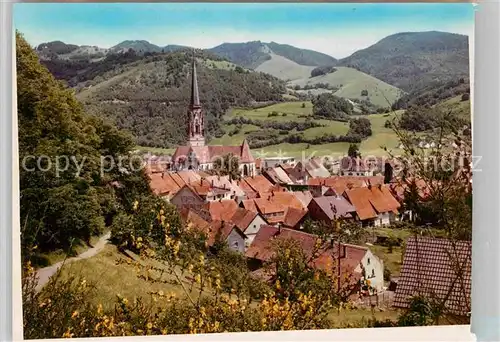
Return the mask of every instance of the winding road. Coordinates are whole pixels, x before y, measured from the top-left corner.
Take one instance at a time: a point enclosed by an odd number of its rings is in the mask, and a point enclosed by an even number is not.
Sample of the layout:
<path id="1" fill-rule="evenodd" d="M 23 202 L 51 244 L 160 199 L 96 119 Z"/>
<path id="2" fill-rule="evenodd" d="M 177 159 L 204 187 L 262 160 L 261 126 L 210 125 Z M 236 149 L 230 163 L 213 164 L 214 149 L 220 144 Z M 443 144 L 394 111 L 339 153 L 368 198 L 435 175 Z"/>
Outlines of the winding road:
<path id="1" fill-rule="evenodd" d="M 90 257 L 94 256 L 102 250 L 108 242 L 110 235 L 110 231 L 104 235 L 100 237 L 98 241 L 93 247 L 78 255 L 59 262 L 53 265 L 43 268 L 37 270 L 38 283 L 35 291 L 40 291 L 47 283 L 52 276 L 56 273 L 63 264 L 68 264 L 74 261 L 90 258 Z"/>

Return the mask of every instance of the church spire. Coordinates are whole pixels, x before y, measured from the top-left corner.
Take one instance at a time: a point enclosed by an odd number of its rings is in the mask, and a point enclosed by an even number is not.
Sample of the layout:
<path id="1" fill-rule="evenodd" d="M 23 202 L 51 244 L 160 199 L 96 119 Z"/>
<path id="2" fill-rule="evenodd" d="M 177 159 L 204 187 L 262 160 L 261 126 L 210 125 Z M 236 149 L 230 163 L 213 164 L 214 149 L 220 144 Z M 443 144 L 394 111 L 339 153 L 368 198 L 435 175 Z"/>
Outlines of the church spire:
<path id="1" fill-rule="evenodd" d="M 199 98 L 199 94 L 197 78 L 195 59 L 195 51 L 193 48 L 192 63 L 192 74 L 191 95 L 191 108 L 199 108 L 201 107 Z"/>
<path id="2" fill-rule="evenodd" d="M 202 111 L 199 97 L 199 93 L 197 79 L 194 49 L 193 48 L 192 65 L 192 71 L 191 98 L 190 105 L 188 110 L 187 121 L 187 129 L 188 145 L 200 147 L 205 145 L 204 126 L 204 116 Z"/>

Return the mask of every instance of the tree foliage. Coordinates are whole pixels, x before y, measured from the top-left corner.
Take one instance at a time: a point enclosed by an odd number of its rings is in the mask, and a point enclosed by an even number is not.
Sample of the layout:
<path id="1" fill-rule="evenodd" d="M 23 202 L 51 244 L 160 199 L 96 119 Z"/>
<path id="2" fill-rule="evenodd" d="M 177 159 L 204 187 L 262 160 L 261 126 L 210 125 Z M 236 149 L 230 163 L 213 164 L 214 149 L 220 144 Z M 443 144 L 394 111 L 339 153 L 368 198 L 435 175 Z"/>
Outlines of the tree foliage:
<path id="1" fill-rule="evenodd" d="M 100 234 L 109 224 L 116 212 L 126 206 L 126 199 L 129 194 L 147 189 L 144 177 L 137 164 L 128 154 L 133 145 L 132 138 L 101 119 L 86 115 L 81 104 L 75 99 L 73 91 L 66 88 L 50 74 L 46 68 L 42 66 L 33 50 L 18 32 L 16 40 L 19 136 L 20 180 L 20 205 L 22 228 L 22 248 L 24 258 L 33 257 L 32 251 L 43 252 L 61 248 L 70 252 L 79 240 L 89 243 L 91 236 Z M 113 182 L 122 182 L 128 184 L 128 188 L 116 189 Z M 115 163 L 112 169 L 108 163 L 111 159 Z M 101 156 L 106 156 L 106 162 L 102 161 Z M 106 166 L 104 173 L 100 166 Z M 120 157 L 122 165 L 117 165 Z"/>
<path id="2" fill-rule="evenodd" d="M 340 119 L 343 120 L 347 119 L 353 112 L 354 107 L 350 102 L 345 99 L 336 96 L 330 93 L 323 93 L 314 98 L 312 102 L 313 106 L 313 115 L 334 120 Z"/>

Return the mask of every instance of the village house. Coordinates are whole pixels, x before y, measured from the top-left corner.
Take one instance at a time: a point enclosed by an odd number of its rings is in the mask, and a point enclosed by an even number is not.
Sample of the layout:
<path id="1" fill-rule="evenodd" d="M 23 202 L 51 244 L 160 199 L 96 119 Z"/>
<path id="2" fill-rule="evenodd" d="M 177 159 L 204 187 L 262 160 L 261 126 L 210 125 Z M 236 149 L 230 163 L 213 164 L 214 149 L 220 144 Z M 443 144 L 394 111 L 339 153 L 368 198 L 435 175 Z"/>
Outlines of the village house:
<path id="1" fill-rule="evenodd" d="M 221 160 L 226 155 L 231 154 L 239 160 L 239 172 L 243 177 L 256 175 L 257 172 L 254 159 L 249 146 L 245 139 L 240 146 L 231 146 L 209 145 L 205 145 L 205 118 L 200 102 L 196 71 L 195 59 L 193 55 L 192 67 L 191 96 L 190 105 L 188 111 L 187 134 L 187 140 L 186 145 L 177 147 L 172 157 L 172 168 L 174 171 L 187 170 L 198 170 L 207 171 L 213 169 L 216 160 Z"/>
<path id="2" fill-rule="evenodd" d="M 300 209 L 293 207 L 288 207 L 285 211 L 282 226 L 286 228 L 301 230 L 303 229 L 303 225 L 308 213 L 308 209 Z"/>
<path id="3" fill-rule="evenodd" d="M 305 161 L 298 161 L 293 169 L 285 169 L 290 176 L 297 180 L 297 183 L 307 184 L 308 179 L 318 177 L 328 177 L 331 175 L 327 168 L 323 164 L 321 158 L 312 158 Z"/>
<path id="4" fill-rule="evenodd" d="M 275 185 L 269 181 L 265 176 L 261 175 L 256 176 L 248 177 L 243 178 L 238 184 L 243 190 L 246 194 L 250 194 L 249 198 L 251 198 L 253 193 L 259 194 L 260 193 L 264 193 L 268 192 L 272 190 Z"/>
<path id="5" fill-rule="evenodd" d="M 207 217 L 208 221 L 230 221 L 235 213 L 239 208 L 237 203 L 233 200 L 222 200 L 218 201 L 214 201 L 208 202 L 203 205 L 201 209 L 204 212 L 203 217 Z"/>
<path id="6" fill-rule="evenodd" d="M 184 186 L 193 182 L 199 181 L 204 175 L 203 173 L 192 171 L 194 170 L 183 171 L 174 173 L 170 172 L 152 172 L 147 174 L 149 179 L 149 185 L 153 193 L 159 196 L 168 201 L 175 194 Z"/>
<path id="7" fill-rule="evenodd" d="M 394 307 L 405 309 L 409 307 L 411 297 L 418 295 L 424 296 L 434 301 L 444 302 L 446 316 L 455 318 L 466 322 L 471 309 L 471 270 L 472 258 L 470 241 L 451 241 L 446 239 L 418 236 L 413 236 L 407 240 L 401 272 L 395 292 Z"/>
<path id="8" fill-rule="evenodd" d="M 380 226 L 389 225 L 394 222 L 399 220 L 399 214 L 398 210 L 400 206 L 399 202 L 393 197 L 388 187 L 384 185 L 380 185 L 374 186 L 370 185 L 367 187 L 353 188 L 344 192 L 344 197 L 346 197 L 356 210 L 357 219 L 361 221 L 362 226 Z"/>
<path id="9" fill-rule="evenodd" d="M 223 201 L 230 201 L 235 202 L 232 199 L 232 190 L 213 187 L 207 183 L 205 184 L 201 183 L 186 184 L 171 197 L 170 202 L 179 208 L 186 207 L 192 208 L 194 209 L 199 208 L 206 202 Z"/>
<path id="10" fill-rule="evenodd" d="M 317 250 L 316 247 L 318 236 L 295 230 L 265 225 L 260 229 L 252 243 L 245 253 L 245 256 L 250 259 L 249 264 L 252 269 L 256 270 L 262 267 L 264 262 L 269 262 L 272 258 L 274 254 L 272 247 L 274 241 L 294 240 L 301 247 L 307 257 L 312 257 L 314 252 L 318 253 L 318 257 L 313 259 L 311 266 L 330 272 L 337 271 L 336 265 L 340 259 L 340 270 L 342 275 L 341 280 L 346 283 L 340 284 L 342 288 L 349 284 L 355 290 L 361 279 L 365 278 L 369 280 L 374 290 L 378 291 L 382 291 L 384 287 L 383 270 L 384 269 L 383 262 L 377 257 L 366 247 L 347 244 L 341 244 L 340 246 L 335 242 L 327 242 Z"/>
<path id="11" fill-rule="evenodd" d="M 211 221 L 200 213 L 188 208 L 182 208 L 179 212 L 184 223 L 192 225 L 192 227 L 205 235 L 207 239 L 207 243 L 209 247 L 213 247 L 216 242 L 221 242 L 226 244 L 231 250 L 243 253 L 245 252 L 245 242 L 246 236 L 234 223 L 226 221 L 216 220 Z"/>
<path id="12" fill-rule="evenodd" d="M 308 208 L 309 204 L 311 201 L 313 197 L 313 196 L 310 191 L 306 190 L 307 191 L 293 191 L 291 192 L 302 204 L 304 208 Z"/>
<path id="13" fill-rule="evenodd" d="M 276 166 L 262 171 L 262 175 L 267 178 L 270 182 L 276 185 L 276 184 L 280 184 L 287 185 L 295 184 L 295 182 L 286 172 L 281 166 Z"/>
<path id="14" fill-rule="evenodd" d="M 269 157 L 263 159 L 263 167 L 264 169 L 273 168 L 278 166 L 282 164 L 287 164 L 293 166 L 295 165 L 295 158 L 293 157 Z"/>
<path id="15" fill-rule="evenodd" d="M 317 221 L 321 221 L 325 223 L 331 223 L 333 219 L 340 218 L 350 220 L 354 220 L 356 214 L 356 210 L 354 206 L 350 203 L 342 196 L 323 196 L 321 197 L 317 197 L 312 199 L 308 207 L 309 215 L 313 220 Z"/>
<path id="16" fill-rule="evenodd" d="M 340 162 L 339 175 L 342 176 L 353 176 L 362 177 L 373 176 L 373 169 L 368 165 L 365 162 L 362 158 L 356 158 L 345 156 L 347 157 L 342 158 Z"/>
<path id="17" fill-rule="evenodd" d="M 253 241 L 255 237 L 261 226 L 267 224 L 267 223 L 264 219 L 259 213 L 244 209 L 245 208 L 237 208 L 230 220 L 231 222 L 245 234 L 245 247 L 247 248 Z"/>
<path id="18" fill-rule="evenodd" d="M 210 230 L 208 242 L 208 246 L 214 246 L 216 242 L 221 242 L 226 244 L 228 248 L 234 251 L 241 253 L 245 253 L 245 244 L 246 236 L 234 223 L 225 221 L 211 221 L 210 224 Z"/>
<path id="19" fill-rule="evenodd" d="M 327 196 L 344 193 L 345 190 L 361 187 L 366 187 L 369 185 L 379 185 L 384 183 L 384 176 L 333 176 L 329 177 L 319 177 L 308 179 L 308 187 L 314 197 Z"/>
<path id="20" fill-rule="evenodd" d="M 301 210 L 307 210 L 302 203 L 292 192 L 280 191 L 278 192 L 272 192 L 259 194 L 260 197 L 242 201 L 241 206 L 246 209 L 251 211 L 258 212 L 270 224 L 283 224 L 287 208 L 292 207 Z"/>

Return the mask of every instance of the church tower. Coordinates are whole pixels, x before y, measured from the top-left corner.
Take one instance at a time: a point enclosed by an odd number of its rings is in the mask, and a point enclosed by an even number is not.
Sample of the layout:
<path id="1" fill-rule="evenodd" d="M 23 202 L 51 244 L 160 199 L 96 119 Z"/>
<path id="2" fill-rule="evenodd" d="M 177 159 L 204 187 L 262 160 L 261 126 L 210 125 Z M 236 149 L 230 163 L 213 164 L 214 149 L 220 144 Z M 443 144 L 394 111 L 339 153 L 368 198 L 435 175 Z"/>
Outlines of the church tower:
<path id="1" fill-rule="evenodd" d="M 189 108 L 188 112 L 187 133 L 187 145 L 192 146 L 204 146 L 205 142 L 204 127 L 205 129 L 204 120 L 204 116 L 202 111 L 200 102 L 195 61 L 194 51 L 193 50 L 192 70 L 191 95 L 191 99 Z"/>

